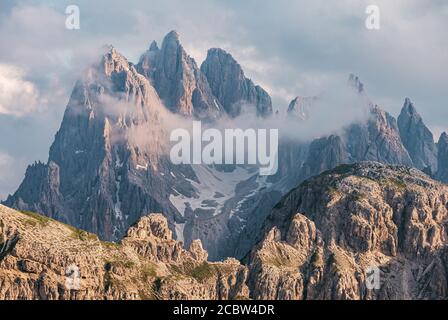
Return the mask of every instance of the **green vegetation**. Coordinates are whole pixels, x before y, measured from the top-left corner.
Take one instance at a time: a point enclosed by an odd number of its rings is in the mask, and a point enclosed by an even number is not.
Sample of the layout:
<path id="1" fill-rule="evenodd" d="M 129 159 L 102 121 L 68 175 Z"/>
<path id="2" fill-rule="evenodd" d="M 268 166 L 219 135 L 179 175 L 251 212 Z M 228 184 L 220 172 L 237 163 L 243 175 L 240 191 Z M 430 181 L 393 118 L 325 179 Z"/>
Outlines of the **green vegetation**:
<path id="1" fill-rule="evenodd" d="M 118 259 L 116 260 L 110 261 L 106 261 L 106 265 L 108 265 L 108 268 L 113 267 L 129 269 L 135 267 L 135 262 L 134 262 L 130 260 L 122 259 Z"/>
<path id="2" fill-rule="evenodd" d="M 402 189 L 406 189 L 407 186 L 406 183 L 400 180 L 396 179 L 390 179 L 390 181 L 396 188 L 401 190 Z"/>
<path id="3" fill-rule="evenodd" d="M 72 234 L 71 233 L 72 238 L 77 239 L 84 241 L 89 240 L 98 240 L 97 235 L 88 232 L 80 229 L 78 229 L 72 226 L 55 220 L 40 214 L 34 212 L 28 211 L 19 211 L 28 217 L 24 222 L 29 225 L 34 226 L 38 225 L 42 227 L 48 225 L 48 223 L 53 222 L 57 223 L 66 227 L 71 230 Z"/>
<path id="4" fill-rule="evenodd" d="M 24 222 L 30 225 L 35 226 L 38 224 L 41 226 L 44 226 L 48 224 L 52 219 L 48 217 L 29 211 L 19 211 L 23 214 L 32 219 L 28 219 Z"/>
<path id="5" fill-rule="evenodd" d="M 174 274 L 174 276 L 185 276 L 193 278 L 198 281 L 202 281 L 206 280 L 210 278 L 218 272 L 218 269 L 213 265 L 207 262 L 203 262 L 202 264 L 198 265 L 191 263 L 185 263 L 181 265 L 170 265 L 171 270 Z"/>
<path id="6" fill-rule="evenodd" d="M 121 244 L 120 243 L 104 241 L 101 241 L 101 244 L 105 246 L 107 249 L 111 250 L 120 248 Z"/>
<path id="7" fill-rule="evenodd" d="M 353 170 L 353 165 L 351 164 L 341 164 L 333 169 L 322 172 L 319 176 L 323 176 L 331 174 L 345 175 L 351 173 Z"/>
<path id="8" fill-rule="evenodd" d="M 390 178 L 392 179 L 382 179 L 379 181 L 377 182 L 381 185 L 386 185 L 390 186 L 399 191 L 403 190 L 407 188 L 407 184 L 403 181 L 395 178 Z"/>
<path id="9" fill-rule="evenodd" d="M 72 232 L 72 235 L 71 233 L 72 238 L 81 240 L 82 241 L 93 240 L 98 240 L 98 239 L 97 235 L 93 234 L 83 230 L 78 229 L 72 226 L 66 225 Z"/>
<path id="10" fill-rule="evenodd" d="M 200 265 L 196 267 L 191 271 L 190 275 L 194 278 L 199 281 L 203 281 L 210 278 L 214 275 L 215 268 L 210 265 L 209 263 L 205 262 Z"/>
<path id="11" fill-rule="evenodd" d="M 146 282 L 151 278 L 157 278 L 157 272 L 155 266 L 151 264 L 146 264 L 142 267 L 142 271 L 143 278 L 145 281 Z"/>
<path id="12" fill-rule="evenodd" d="M 315 268 L 323 268 L 324 266 L 324 258 L 321 252 L 317 250 L 316 250 L 312 256 L 311 259 L 311 265 Z"/>

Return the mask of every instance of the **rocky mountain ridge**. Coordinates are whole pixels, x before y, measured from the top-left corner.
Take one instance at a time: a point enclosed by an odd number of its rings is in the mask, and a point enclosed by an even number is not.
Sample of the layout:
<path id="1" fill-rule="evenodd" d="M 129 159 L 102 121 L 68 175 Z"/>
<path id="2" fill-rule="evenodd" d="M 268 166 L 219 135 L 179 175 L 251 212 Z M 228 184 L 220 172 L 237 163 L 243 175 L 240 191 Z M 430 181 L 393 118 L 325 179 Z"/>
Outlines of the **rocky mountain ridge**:
<path id="1" fill-rule="evenodd" d="M 159 214 L 151 215 L 143 218 L 127 232 L 126 237 L 118 244 L 99 241 L 97 236 L 60 223 L 46 217 L 27 212 L 23 213 L 0 206 L 0 299 L 53 300 L 113 300 L 124 299 L 128 300 L 161 299 L 165 300 L 178 299 L 234 299 L 248 297 L 248 291 L 245 281 L 248 272 L 238 261 L 229 259 L 221 263 L 207 263 L 207 252 L 203 250 L 201 241 L 194 241 L 188 250 L 183 249 L 181 244 L 173 240 L 166 218 Z"/>
<path id="2" fill-rule="evenodd" d="M 252 297 L 258 299 L 446 299 L 448 294 L 448 253 L 447 249 L 448 205 L 448 187 L 431 179 L 416 169 L 386 165 L 378 163 L 361 163 L 353 165 L 343 165 L 308 180 L 292 191 L 277 204 L 266 220 L 264 235 L 257 247 L 252 251 L 249 264 L 250 271 L 249 282 Z M 368 268 L 379 268 L 380 288 L 371 291 L 366 284 Z"/>
<path id="3" fill-rule="evenodd" d="M 219 263 L 207 262 L 207 252 L 202 249 L 201 241 L 193 241 L 188 250 L 172 239 L 166 218 L 159 214 L 144 217 L 128 231 L 126 237 L 118 244 L 99 241 L 96 236 L 36 214 L 19 212 L 0 206 L 0 299 L 283 299 L 287 300 L 318 299 L 448 299 L 448 228 L 448 187 L 415 169 L 370 162 L 350 165 L 342 165 L 307 180 L 289 193 L 278 203 L 265 220 L 262 231 L 257 236 L 258 244 L 252 248 L 243 265 L 233 258 Z M 378 289 L 370 289 L 367 283 L 371 267 L 378 268 L 380 284 Z M 67 278 L 72 279 L 73 264 L 79 268 L 80 288 L 67 289 Z"/>
<path id="4" fill-rule="evenodd" d="M 407 99 L 398 123 L 394 117 L 368 100 L 365 87 L 357 76 L 351 75 L 348 83 L 365 101 L 359 108 L 365 108 L 370 115 L 365 122 L 355 123 L 327 136 L 317 137 L 312 141 L 281 140 L 279 148 L 279 169 L 277 174 L 268 178 L 258 176 L 256 168 L 233 166 L 224 168 L 199 165 L 173 165 L 168 156 L 168 133 L 179 118 L 189 121 L 196 119 L 212 125 L 224 118 L 231 126 L 233 120 L 246 113 L 255 114 L 257 120 L 284 116 L 272 113 L 272 103 L 269 94 L 246 77 L 240 65 L 230 54 L 221 49 L 210 49 L 206 59 L 200 68 L 184 49 L 177 33 L 173 31 L 166 35 L 160 48 L 154 41 L 135 66 L 113 48 L 108 48 L 101 61 L 90 68 L 85 77 L 75 85 L 60 128 L 50 149 L 48 162 L 30 165 L 18 190 L 5 201 L 5 205 L 21 210 L 34 211 L 97 234 L 101 239 L 117 241 L 126 235 L 128 228 L 148 212 L 162 212 L 175 236 L 188 247 L 195 239 L 201 239 L 212 261 L 230 257 L 243 258 L 255 243 L 255 238 L 274 205 L 286 194 L 304 180 L 344 163 L 366 161 L 429 168 L 434 177 L 443 181 L 448 181 L 447 139 L 442 136 L 437 146 L 437 172 L 434 163 L 434 145 L 423 122 L 416 112 L 409 112 L 411 103 Z M 292 102 L 287 116 L 296 119 L 298 126 L 312 116 L 313 104 L 317 98 L 302 98 Z"/>

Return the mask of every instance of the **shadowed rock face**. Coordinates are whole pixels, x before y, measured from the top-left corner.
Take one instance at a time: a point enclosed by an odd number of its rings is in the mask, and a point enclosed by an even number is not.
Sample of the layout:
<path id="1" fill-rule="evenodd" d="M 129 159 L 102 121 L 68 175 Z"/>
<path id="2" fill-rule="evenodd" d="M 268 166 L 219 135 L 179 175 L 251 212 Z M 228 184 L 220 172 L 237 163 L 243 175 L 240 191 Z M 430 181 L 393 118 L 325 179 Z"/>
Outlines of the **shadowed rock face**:
<path id="1" fill-rule="evenodd" d="M 172 112 L 186 116 L 193 116 L 199 119 L 217 119 L 222 113 L 222 108 L 219 102 L 214 96 L 205 76 L 197 66 L 195 61 L 185 51 L 180 43 L 179 36 L 174 30 L 165 36 L 160 50 L 155 42 L 151 44 L 150 48 L 141 58 L 137 68 L 144 76 L 151 80 L 160 97 L 166 105 Z"/>
<path id="2" fill-rule="evenodd" d="M 260 116 L 265 117 L 272 115 L 272 104 L 271 99 L 267 92 L 259 86 L 254 85 L 250 79 L 246 78 L 241 67 L 233 57 L 228 53 L 221 49 L 209 49 L 206 60 L 201 64 L 201 70 L 205 75 L 211 88 L 213 93 L 218 99 L 228 114 L 232 117 L 236 117 L 242 113 L 242 111 L 247 111 L 251 108 L 255 108 L 255 113 Z"/>
<path id="3" fill-rule="evenodd" d="M 332 135 L 328 137 L 319 139 L 312 142 L 309 148 L 308 157 L 302 169 L 302 177 L 309 177 L 324 171 L 331 169 L 340 164 L 349 162 L 349 156 L 346 151 L 345 146 L 342 140 L 339 136 Z"/>
<path id="4" fill-rule="evenodd" d="M 444 132 L 441 136 L 437 145 L 438 147 L 438 171 L 436 177 L 440 180 L 446 183 L 448 183 L 448 134 Z"/>
<path id="5" fill-rule="evenodd" d="M 375 161 L 383 163 L 414 166 L 408 152 L 402 142 L 400 136 L 396 120 L 388 113 L 377 106 L 373 106 L 370 111 L 370 116 L 367 123 L 355 124 L 351 126 L 346 130 L 345 139 L 348 150 L 353 162 L 362 161 Z"/>
<path id="6" fill-rule="evenodd" d="M 207 253 L 202 249 L 201 241 L 194 241 L 188 250 L 183 249 L 181 244 L 173 240 L 165 217 L 159 214 L 155 214 L 144 217 L 128 231 L 127 235 L 120 244 L 101 242 L 95 235 L 73 228 L 39 215 L 30 213 L 22 213 L 0 206 L 0 299 L 71 300 L 161 299 L 165 300 L 180 299 L 235 299 L 248 297 L 248 289 L 245 283 L 247 271 L 237 260 L 230 259 L 220 263 L 207 263 Z M 80 281 L 67 282 L 72 271 L 74 278 Z"/>
<path id="7" fill-rule="evenodd" d="M 431 179 L 418 170 L 375 163 L 361 163 L 353 165 L 345 165 L 306 181 L 287 195 L 274 209 L 266 220 L 264 236 L 257 247 L 252 251 L 249 266 L 250 271 L 249 282 L 252 298 L 257 299 L 446 299 L 448 295 L 448 253 L 447 249 L 448 211 L 448 187 Z M 379 290 L 368 290 L 366 284 L 366 271 L 371 266 L 379 268 L 381 285 Z"/>
<path id="8" fill-rule="evenodd" d="M 430 169 L 432 173 L 437 172 L 437 149 L 431 131 L 426 126 L 411 101 L 407 97 L 399 117 L 398 118 L 398 126 L 400 131 L 400 135 L 404 145 L 408 151 L 414 163 L 415 167 L 422 170 L 426 168 Z"/>

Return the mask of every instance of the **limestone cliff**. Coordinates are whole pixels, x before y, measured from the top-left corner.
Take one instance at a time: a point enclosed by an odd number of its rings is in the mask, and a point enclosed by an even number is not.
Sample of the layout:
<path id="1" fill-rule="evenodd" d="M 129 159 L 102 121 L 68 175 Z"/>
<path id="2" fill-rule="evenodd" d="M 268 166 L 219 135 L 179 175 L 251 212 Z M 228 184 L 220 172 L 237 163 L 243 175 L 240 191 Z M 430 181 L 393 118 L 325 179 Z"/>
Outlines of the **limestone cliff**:
<path id="1" fill-rule="evenodd" d="M 95 235 L 82 231 L 40 215 L 27 212 L 25 214 L 0 205 L 0 299 L 150 299 L 233 299 L 248 297 L 248 289 L 245 283 L 247 271 L 237 260 L 229 259 L 220 263 L 207 263 L 207 254 L 202 248 L 201 241 L 194 241 L 188 250 L 182 249 L 182 244 L 172 239 L 166 218 L 159 214 L 144 217 L 128 231 L 127 236 L 119 243 L 101 242 Z"/>
<path id="2" fill-rule="evenodd" d="M 448 299 L 448 252 L 447 248 L 448 214 L 448 187 L 432 180 L 418 170 L 375 163 L 361 163 L 353 165 L 344 165 L 306 181 L 287 195 L 275 208 L 266 221 L 264 237 L 250 255 L 250 278 L 251 297 L 255 299 Z M 380 287 L 376 290 L 368 290 L 367 275 L 369 268 L 379 268 Z"/>

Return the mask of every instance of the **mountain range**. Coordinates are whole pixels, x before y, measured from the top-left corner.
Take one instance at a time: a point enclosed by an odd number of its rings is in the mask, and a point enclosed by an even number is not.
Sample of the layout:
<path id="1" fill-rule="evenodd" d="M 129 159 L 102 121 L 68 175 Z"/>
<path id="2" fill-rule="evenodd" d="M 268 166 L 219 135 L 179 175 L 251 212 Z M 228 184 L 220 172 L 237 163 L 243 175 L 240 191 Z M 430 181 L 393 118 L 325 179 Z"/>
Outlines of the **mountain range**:
<path id="1" fill-rule="evenodd" d="M 101 240 L 116 241 L 123 239 L 132 225 L 151 212 L 162 213 L 175 237 L 186 249 L 200 239 L 212 262 L 229 258 L 246 259 L 257 243 L 275 206 L 302 182 L 340 165 L 366 161 L 417 168 L 440 182 L 448 182 L 448 135 L 444 132 L 437 143 L 411 100 L 406 98 L 398 120 L 371 101 L 363 84 L 358 77 L 350 74 L 347 86 L 360 97 L 360 106 L 368 115 L 365 121 L 357 121 L 330 134 L 307 141 L 281 138 L 279 149 L 279 169 L 276 175 L 267 177 L 259 176 L 257 168 L 246 166 L 173 165 L 169 158 L 168 134 L 178 121 L 199 120 L 211 124 L 223 121 L 236 124 L 239 117 L 252 113 L 259 121 L 282 117 L 299 126 L 313 117 L 313 109 L 320 97 L 297 97 L 290 104 L 285 115 L 274 112 L 271 97 L 264 89 L 245 76 L 243 69 L 230 54 L 219 48 L 210 49 L 204 62 L 199 67 L 184 49 L 176 31 L 166 34 L 160 46 L 154 41 L 136 64 L 131 63 L 113 47 L 108 47 L 98 62 L 92 65 L 74 87 L 59 130 L 50 149 L 47 163 L 36 162 L 27 168 L 24 179 L 17 191 L 6 199 L 4 205 L 18 210 L 35 212 L 98 235 Z M 283 298 L 284 293 L 278 288 L 275 295 L 257 294 L 259 279 L 251 278 L 255 297 Z M 263 259 L 254 257 L 258 268 L 263 268 Z M 349 292 L 343 297 L 355 297 L 360 292 Z M 303 287 L 298 294 L 313 295 Z M 311 225 L 305 218 L 299 217 L 300 223 Z M 279 241 L 278 235 L 272 234 L 272 242 Z M 285 276 L 280 272 L 279 281 Z"/>

